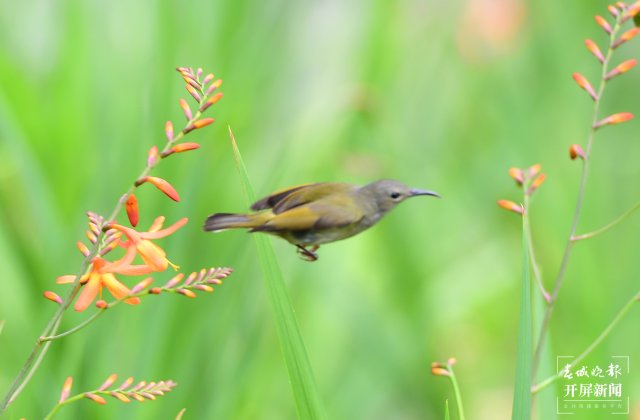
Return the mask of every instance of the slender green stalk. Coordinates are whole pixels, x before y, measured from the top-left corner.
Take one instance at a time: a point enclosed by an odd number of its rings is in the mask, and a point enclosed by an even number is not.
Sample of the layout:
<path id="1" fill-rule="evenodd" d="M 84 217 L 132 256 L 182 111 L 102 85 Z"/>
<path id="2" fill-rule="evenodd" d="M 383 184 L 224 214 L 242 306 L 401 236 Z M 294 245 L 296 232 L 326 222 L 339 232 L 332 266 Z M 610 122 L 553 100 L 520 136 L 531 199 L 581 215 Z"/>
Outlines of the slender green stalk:
<path id="1" fill-rule="evenodd" d="M 640 202 L 635 204 L 635 205 L 620 216 L 608 224 L 594 231 L 585 234 L 577 235 L 572 237 L 572 241 L 575 242 L 587 239 L 592 238 L 609 230 L 627 218 L 640 208 Z"/>
<path id="2" fill-rule="evenodd" d="M 321 419 L 326 417 L 302 336 L 299 329 L 294 309 L 290 301 L 278 263 L 269 238 L 264 235 L 253 235 L 256 244 L 260 265 L 263 272 L 269 300 L 274 314 L 276 329 L 281 349 L 285 362 L 296 406 L 298 417 L 302 419 Z M 255 196 L 245 167 L 242 158 L 231 129 L 229 129 L 232 145 L 243 187 L 248 203 L 255 201 Z"/>
<path id="3" fill-rule="evenodd" d="M 533 359 L 532 377 L 535 378 L 538 370 L 546 336 L 548 331 L 550 319 L 552 314 L 560 291 L 564 282 L 566 271 L 573 246 L 575 242 L 573 239 L 576 233 L 582 210 L 588 176 L 594 136 L 596 130 L 595 125 L 599 118 L 599 108 L 607 81 L 605 77 L 609 70 L 609 65 L 613 50 L 613 45 L 620 27 L 620 20 L 623 13 L 616 19 L 614 27 L 611 32 L 606 56 L 602 64 L 602 69 L 599 87 L 594 101 L 594 105 L 592 117 L 592 123 L 588 134 L 585 154 L 573 218 L 566 244 L 564 250 L 562 259 L 554 284 L 551 294 L 551 298 L 546 308 L 540 330 L 536 348 Z"/>
<path id="4" fill-rule="evenodd" d="M 630 310 L 640 299 L 640 292 L 639 292 L 628 301 L 621 309 L 595 340 L 578 356 L 569 364 L 569 369 L 570 369 L 576 366 L 583 360 L 604 340 L 626 315 Z M 537 393 L 563 376 L 563 372 L 558 372 L 558 373 L 540 382 L 539 384 L 532 387 L 532 393 Z"/>
<path id="5" fill-rule="evenodd" d="M 525 195 L 524 212 L 522 216 L 522 229 L 523 233 L 522 244 L 522 288 L 521 292 L 520 311 L 516 357 L 516 366 L 512 415 L 513 419 L 529 420 L 531 413 L 531 409 L 532 399 L 530 391 L 531 384 L 533 343 L 532 344 L 533 330 L 531 299 L 531 292 L 530 269 L 529 264 L 530 258 L 528 233 L 530 230 L 528 226 L 529 222 L 529 196 L 527 192 Z"/>
<path id="6" fill-rule="evenodd" d="M 448 364 L 448 369 L 450 373 L 449 378 L 451 381 L 455 396 L 459 420 L 465 420 L 464 410 L 462 402 L 461 392 L 454 372 L 452 364 Z M 448 410 L 448 402 L 447 404 L 447 412 Z"/>
<path id="7" fill-rule="evenodd" d="M 80 279 L 90 267 L 92 259 L 102 251 L 104 244 L 105 233 L 101 232 L 89 253 L 84 259 L 69 292 L 62 302 L 37 340 L 31 352 L 0 404 L 0 416 L 20 393 L 32 376 L 34 371 L 38 368 L 48 349 L 50 340 L 43 340 L 43 337 L 55 337 L 64 313 L 68 308 L 77 295 L 80 289 Z M 201 92 L 202 98 L 198 105 L 198 110 L 175 137 L 167 142 L 160 155 L 168 151 L 190 131 L 190 127 L 203 115 L 200 109 L 206 102 L 209 97 L 205 92 Z M 133 194 L 137 187 L 134 183 L 118 201 L 111 214 L 103 225 L 108 225 L 114 221 L 129 197 Z M 158 165 L 161 159 L 157 159 L 148 163 L 141 173 L 136 179 L 144 178 Z M 47 345 L 43 346 L 46 341 Z"/>

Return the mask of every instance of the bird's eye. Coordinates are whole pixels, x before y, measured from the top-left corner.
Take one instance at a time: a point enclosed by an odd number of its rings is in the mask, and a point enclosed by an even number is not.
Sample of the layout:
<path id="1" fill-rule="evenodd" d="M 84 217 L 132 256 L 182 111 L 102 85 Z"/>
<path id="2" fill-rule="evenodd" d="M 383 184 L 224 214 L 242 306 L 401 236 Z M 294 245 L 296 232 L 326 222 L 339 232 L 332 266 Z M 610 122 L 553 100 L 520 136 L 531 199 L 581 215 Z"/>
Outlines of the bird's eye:
<path id="1" fill-rule="evenodd" d="M 398 192 L 392 192 L 390 195 L 390 196 L 392 199 L 396 199 L 400 197 L 401 194 Z"/>

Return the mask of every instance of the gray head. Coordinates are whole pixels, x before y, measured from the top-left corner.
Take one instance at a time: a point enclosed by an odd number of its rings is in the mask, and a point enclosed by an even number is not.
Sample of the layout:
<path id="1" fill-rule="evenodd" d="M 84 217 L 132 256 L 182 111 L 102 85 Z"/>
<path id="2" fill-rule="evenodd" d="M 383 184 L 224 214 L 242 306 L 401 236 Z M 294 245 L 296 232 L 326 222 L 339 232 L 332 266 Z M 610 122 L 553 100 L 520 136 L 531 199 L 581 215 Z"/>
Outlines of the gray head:
<path id="1" fill-rule="evenodd" d="M 431 196 L 440 197 L 438 194 L 432 191 L 411 188 L 396 180 L 379 180 L 362 187 L 362 190 L 366 192 L 369 196 L 374 197 L 378 208 L 383 213 L 385 213 L 392 209 L 398 204 L 408 198 L 416 196 Z"/>

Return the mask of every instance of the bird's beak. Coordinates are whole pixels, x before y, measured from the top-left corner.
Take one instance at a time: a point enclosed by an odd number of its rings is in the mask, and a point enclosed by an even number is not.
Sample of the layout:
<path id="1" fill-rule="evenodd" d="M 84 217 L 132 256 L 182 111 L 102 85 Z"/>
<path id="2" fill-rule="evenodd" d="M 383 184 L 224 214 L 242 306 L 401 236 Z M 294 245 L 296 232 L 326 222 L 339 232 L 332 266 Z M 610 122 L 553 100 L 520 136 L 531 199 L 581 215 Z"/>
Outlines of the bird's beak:
<path id="1" fill-rule="evenodd" d="M 441 198 L 441 196 L 437 193 L 432 191 L 426 190 L 417 189 L 413 189 L 410 191 L 411 197 L 415 196 L 426 195 Z"/>

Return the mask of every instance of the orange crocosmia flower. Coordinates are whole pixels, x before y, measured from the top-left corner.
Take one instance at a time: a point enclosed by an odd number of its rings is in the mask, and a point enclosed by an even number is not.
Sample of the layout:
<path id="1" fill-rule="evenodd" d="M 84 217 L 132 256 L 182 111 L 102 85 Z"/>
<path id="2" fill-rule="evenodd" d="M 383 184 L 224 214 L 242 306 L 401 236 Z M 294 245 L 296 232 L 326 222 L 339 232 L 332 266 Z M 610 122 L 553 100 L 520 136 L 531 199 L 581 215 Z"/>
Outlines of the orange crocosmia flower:
<path id="1" fill-rule="evenodd" d="M 174 233 L 188 222 L 188 218 L 182 218 L 174 224 L 164 229 L 161 229 L 165 219 L 162 215 L 153 222 L 148 232 L 140 232 L 122 225 L 114 224 L 109 227 L 122 231 L 128 240 L 120 245 L 123 247 L 136 250 L 146 265 L 154 271 L 160 272 L 166 270 L 169 265 L 175 266 L 167 259 L 165 251 L 150 240 L 154 239 L 158 239 Z"/>
<path id="2" fill-rule="evenodd" d="M 114 262 L 109 262 L 99 257 L 93 258 L 91 270 L 80 278 L 80 283 L 85 285 L 76 302 L 74 308 L 76 311 L 83 312 L 99 295 L 101 298 L 103 286 L 116 298 L 119 300 L 124 298 L 131 293 L 129 288 L 128 288 L 116 278 L 114 274 L 133 275 L 140 275 L 147 274 L 153 271 L 151 268 L 145 265 L 130 265 L 135 257 L 135 249 L 132 248 L 128 250 L 123 258 Z M 71 275 L 57 277 L 57 284 L 72 283 L 77 276 Z M 132 297 L 124 300 L 125 303 L 132 304 L 139 304 L 141 300 L 137 297 Z"/>

